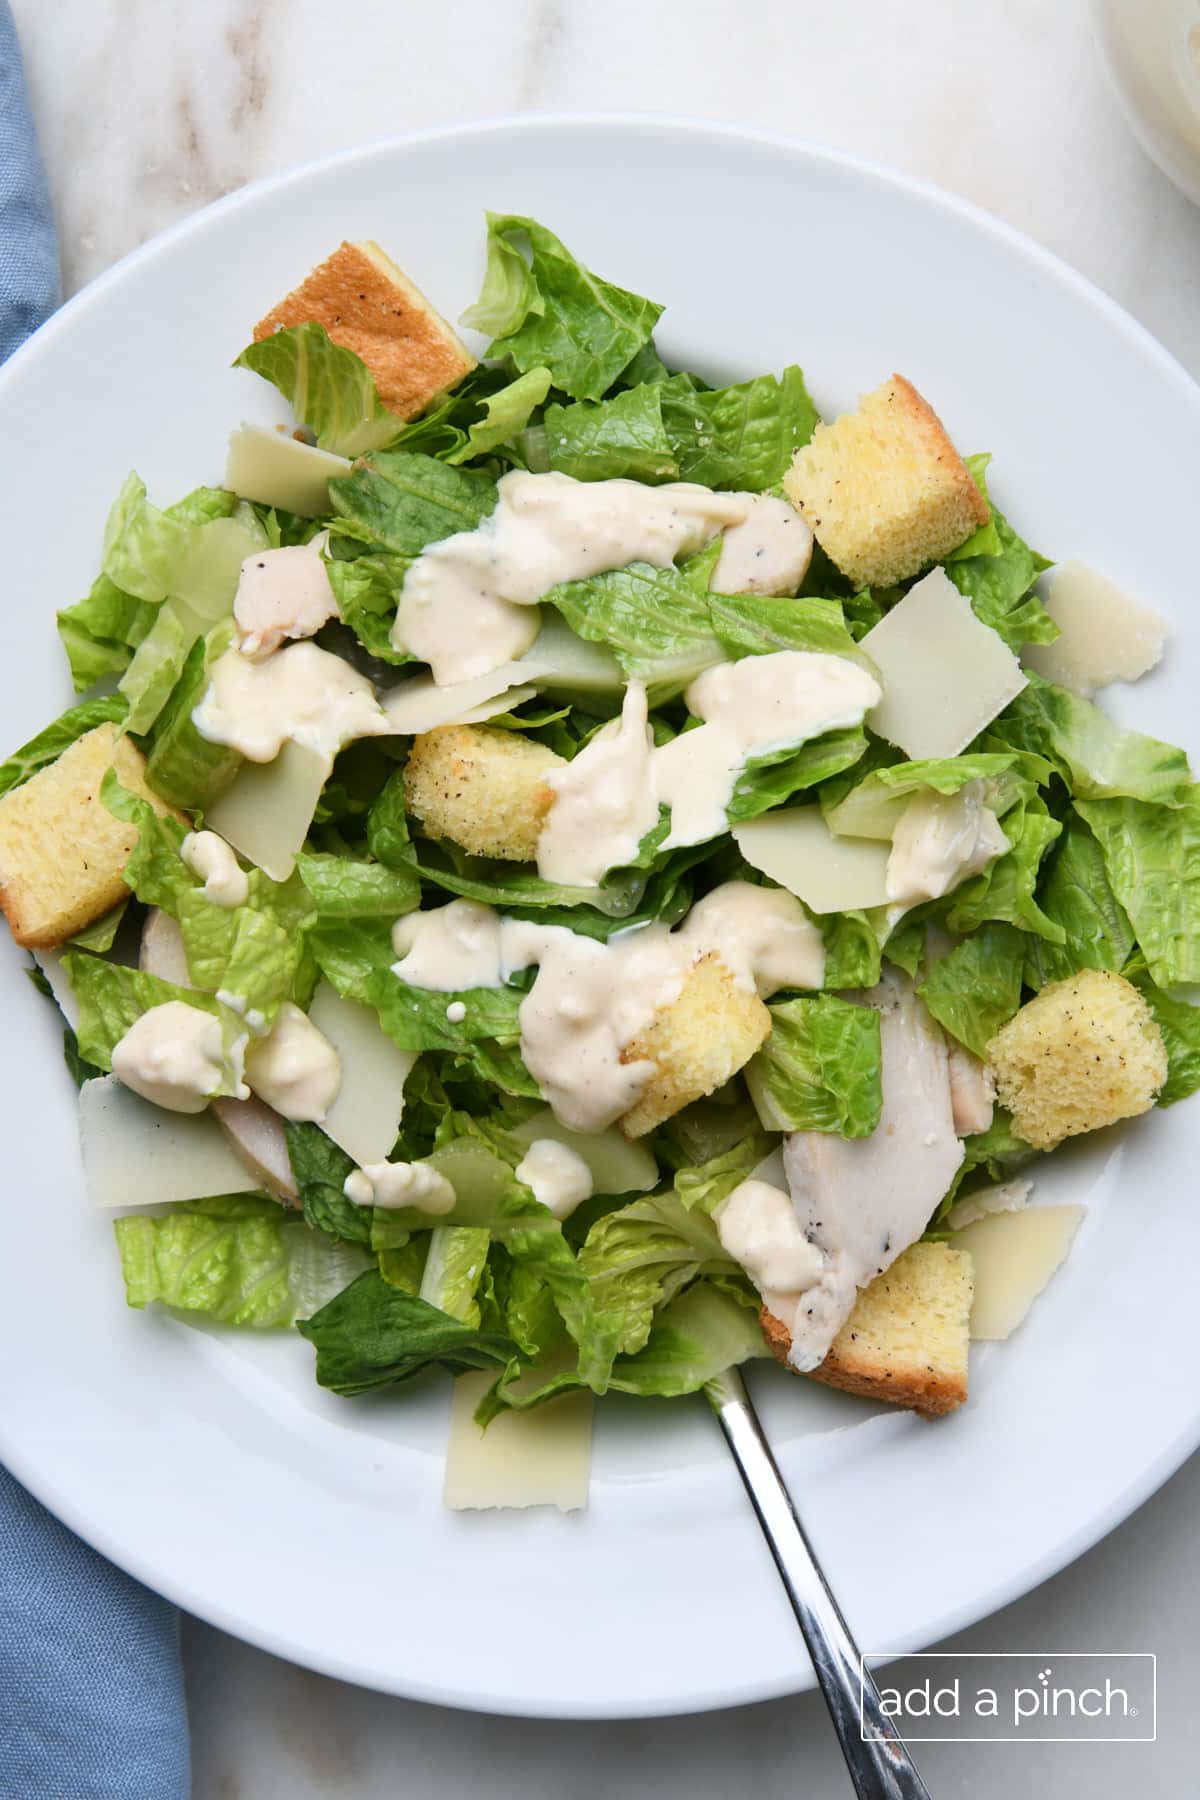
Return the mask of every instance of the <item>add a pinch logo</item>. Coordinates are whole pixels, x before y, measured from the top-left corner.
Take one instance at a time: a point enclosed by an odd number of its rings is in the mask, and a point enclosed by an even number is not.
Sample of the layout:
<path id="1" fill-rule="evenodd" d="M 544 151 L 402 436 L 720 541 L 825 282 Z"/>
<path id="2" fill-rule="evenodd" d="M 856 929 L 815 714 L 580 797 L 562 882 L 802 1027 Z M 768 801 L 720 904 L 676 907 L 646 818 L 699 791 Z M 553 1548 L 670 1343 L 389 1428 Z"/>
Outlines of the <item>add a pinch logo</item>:
<path id="1" fill-rule="evenodd" d="M 873 1670 L 885 1711 L 907 1741 L 1034 1742 L 1147 1742 L 1155 1740 L 1156 1658 L 1152 1653 L 1085 1652 L 1043 1653 L 934 1653 L 905 1656 L 889 1663 L 875 1653 L 862 1658 Z"/>

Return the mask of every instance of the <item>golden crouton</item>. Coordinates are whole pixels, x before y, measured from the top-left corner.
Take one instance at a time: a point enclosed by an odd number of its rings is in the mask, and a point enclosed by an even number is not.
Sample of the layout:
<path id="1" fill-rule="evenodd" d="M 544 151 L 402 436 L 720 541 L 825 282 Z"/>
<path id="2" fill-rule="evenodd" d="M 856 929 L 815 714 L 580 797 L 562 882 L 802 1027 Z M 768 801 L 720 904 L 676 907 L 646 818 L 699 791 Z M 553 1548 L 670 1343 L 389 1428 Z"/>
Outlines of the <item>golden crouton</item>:
<path id="1" fill-rule="evenodd" d="M 679 996 L 657 1012 L 647 1027 L 621 1051 L 621 1063 L 653 1062 L 657 1069 L 637 1102 L 617 1123 L 628 1138 L 640 1137 L 690 1103 L 713 1092 L 740 1070 L 761 1046 L 771 1030 L 771 1015 L 758 994 L 739 985 L 719 955 L 712 951 L 692 965 Z"/>
<path id="2" fill-rule="evenodd" d="M 358 355 L 372 373 L 381 403 L 401 419 L 413 418 L 475 367 L 475 359 L 447 321 L 441 317 L 409 279 L 372 240 L 343 244 L 254 327 L 255 342 L 283 328 L 311 321 L 322 325 L 332 340 Z"/>
<path id="3" fill-rule="evenodd" d="M 1049 1150 L 1068 1137 L 1088 1132 L 1149 1110 L 1168 1073 L 1167 1056 L 1161 1033 L 1144 998 L 1125 978 L 1107 971 L 1083 970 L 1075 976 L 1049 985 L 1018 1011 L 991 1041 L 987 1049 L 1001 1101 L 1012 1112 L 1016 1132 L 1037 1149 Z"/>
<path id="4" fill-rule="evenodd" d="M 35 949 L 56 946 L 104 914 L 128 895 L 121 875 L 138 835 L 137 827 L 114 818 L 99 797 L 106 770 L 114 766 L 123 787 L 148 799 L 161 814 L 172 810 L 146 786 L 144 756 L 128 738 L 117 739 L 115 725 L 106 722 L 84 735 L 54 762 L 0 800 L 0 906 L 18 943 Z"/>
<path id="5" fill-rule="evenodd" d="M 987 504 L 932 408 L 906 379 L 897 374 L 860 400 L 859 411 L 841 416 L 831 425 L 818 424 L 810 442 L 796 452 L 783 488 L 833 562 L 859 587 L 892 585 L 943 559 L 989 518 Z"/>
<path id="6" fill-rule="evenodd" d="M 555 752 L 519 733 L 495 727 L 459 725 L 438 728 L 415 737 L 404 775 L 407 808 L 421 820 L 429 837 L 450 839 L 472 854 L 520 862 L 536 859 L 538 836 L 555 795 L 544 779 L 549 771 L 565 764 Z"/>
<path id="7" fill-rule="evenodd" d="M 970 1254 L 945 1244 L 917 1242 L 860 1293 L 852 1313 L 839 1332 L 822 1364 L 810 1373 L 812 1379 L 867 1398 L 909 1408 L 929 1417 L 949 1413 L 967 1399 L 969 1322 L 974 1286 Z M 790 1330 L 764 1307 L 759 1318 L 769 1349 L 789 1369 Z"/>

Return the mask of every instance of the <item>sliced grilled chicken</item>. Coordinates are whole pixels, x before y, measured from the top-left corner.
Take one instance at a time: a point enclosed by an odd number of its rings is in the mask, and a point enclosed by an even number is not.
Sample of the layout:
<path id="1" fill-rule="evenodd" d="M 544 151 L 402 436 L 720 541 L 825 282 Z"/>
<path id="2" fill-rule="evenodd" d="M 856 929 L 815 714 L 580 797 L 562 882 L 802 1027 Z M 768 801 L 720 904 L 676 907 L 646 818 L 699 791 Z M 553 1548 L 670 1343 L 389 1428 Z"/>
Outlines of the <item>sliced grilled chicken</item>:
<path id="1" fill-rule="evenodd" d="M 763 1295 L 769 1309 L 791 1329 L 791 1360 L 798 1369 L 814 1369 L 824 1358 L 837 1331 L 851 1311 L 859 1288 L 889 1267 L 922 1233 L 963 1158 L 963 1147 L 955 1132 L 946 1041 L 908 980 L 890 976 L 866 997 L 881 1013 L 883 1107 L 878 1127 L 870 1137 L 850 1141 L 829 1133 L 793 1133 L 785 1140 L 784 1161 L 791 1195 L 805 1233 L 823 1253 L 827 1263 L 817 1283 L 800 1295 Z"/>

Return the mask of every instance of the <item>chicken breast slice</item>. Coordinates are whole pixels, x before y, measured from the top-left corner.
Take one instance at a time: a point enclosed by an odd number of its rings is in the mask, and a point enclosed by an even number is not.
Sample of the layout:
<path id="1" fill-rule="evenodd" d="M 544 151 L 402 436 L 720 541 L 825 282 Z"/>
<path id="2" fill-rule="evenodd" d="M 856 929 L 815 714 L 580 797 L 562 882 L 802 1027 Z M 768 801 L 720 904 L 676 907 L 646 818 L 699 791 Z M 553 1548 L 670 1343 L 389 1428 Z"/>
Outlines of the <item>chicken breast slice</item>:
<path id="1" fill-rule="evenodd" d="M 801 1371 L 818 1367 L 852 1308 L 858 1291 L 891 1265 L 922 1233 L 963 1159 L 964 1149 L 955 1131 L 947 1047 L 943 1035 L 906 978 L 889 976 L 865 998 L 880 1010 L 883 1102 L 879 1125 L 869 1137 L 850 1141 L 829 1133 L 793 1133 L 785 1140 L 784 1161 L 790 1192 L 805 1234 L 825 1255 L 825 1267 L 816 1284 L 799 1295 L 764 1295 L 769 1309 L 791 1326 L 791 1361 Z"/>

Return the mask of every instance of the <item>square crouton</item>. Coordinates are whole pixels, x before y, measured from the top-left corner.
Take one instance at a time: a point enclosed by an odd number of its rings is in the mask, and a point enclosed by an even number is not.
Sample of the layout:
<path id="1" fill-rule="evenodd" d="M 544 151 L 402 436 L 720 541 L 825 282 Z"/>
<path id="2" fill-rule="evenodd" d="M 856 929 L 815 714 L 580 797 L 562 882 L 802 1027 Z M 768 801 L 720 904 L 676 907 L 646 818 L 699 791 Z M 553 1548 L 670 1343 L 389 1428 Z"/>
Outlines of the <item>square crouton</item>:
<path id="1" fill-rule="evenodd" d="M 991 1041 L 987 1051 L 1001 1101 L 1012 1112 L 1016 1132 L 1037 1149 L 1050 1150 L 1065 1139 L 1148 1111 L 1167 1076 L 1168 1062 L 1161 1032 L 1143 996 L 1125 978 L 1107 971 L 1084 970 L 1069 978 L 1049 985 L 1022 1007 Z"/>
<path id="2" fill-rule="evenodd" d="M 896 374 L 861 400 L 857 411 L 816 427 L 811 442 L 796 452 L 783 486 L 833 562 L 859 587 L 892 585 L 943 559 L 989 518 L 988 506 L 934 411 L 906 378 Z"/>
<path id="3" fill-rule="evenodd" d="M 565 762 L 555 752 L 517 732 L 493 726 L 444 726 L 415 737 L 404 774 L 406 805 L 432 838 L 447 838 L 472 854 L 519 862 L 535 861 L 539 833 L 555 797 L 544 777 Z"/>
<path id="4" fill-rule="evenodd" d="M 812 1379 L 867 1398 L 909 1408 L 929 1417 L 950 1412 L 967 1399 L 969 1324 L 974 1285 L 971 1255 L 944 1243 L 917 1242 L 859 1293 L 854 1309 L 838 1333 L 823 1363 L 810 1373 Z M 764 1308 L 759 1318 L 772 1353 L 787 1367 L 792 1335 L 787 1326 Z"/>
<path id="5" fill-rule="evenodd" d="M 716 952 L 709 952 L 691 967 L 678 998 L 658 1011 L 647 1027 L 621 1051 L 621 1063 L 653 1062 L 656 1071 L 636 1103 L 617 1123 L 628 1138 L 640 1137 L 696 1099 L 715 1091 L 740 1070 L 761 1046 L 771 1030 L 771 1013 L 756 993 L 740 985 Z"/>
<path id="6" fill-rule="evenodd" d="M 105 722 L 80 738 L 53 763 L 0 799 L 0 905 L 17 942 L 32 949 L 56 946 L 102 916 L 128 895 L 122 872 L 138 837 L 137 827 L 114 818 L 99 797 L 106 770 L 114 766 L 123 787 L 148 799 L 161 814 L 172 810 L 149 789 L 145 777 L 145 759 L 129 738 L 117 738 L 115 724 Z"/>
<path id="7" fill-rule="evenodd" d="M 253 335 L 256 342 L 280 329 L 311 321 L 322 325 L 333 341 L 357 354 L 370 370 L 382 404 L 404 421 L 416 416 L 475 367 L 475 359 L 455 331 L 375 242 L 368 240 L 358 243 L 345 242 L 256 324 Z"/>

